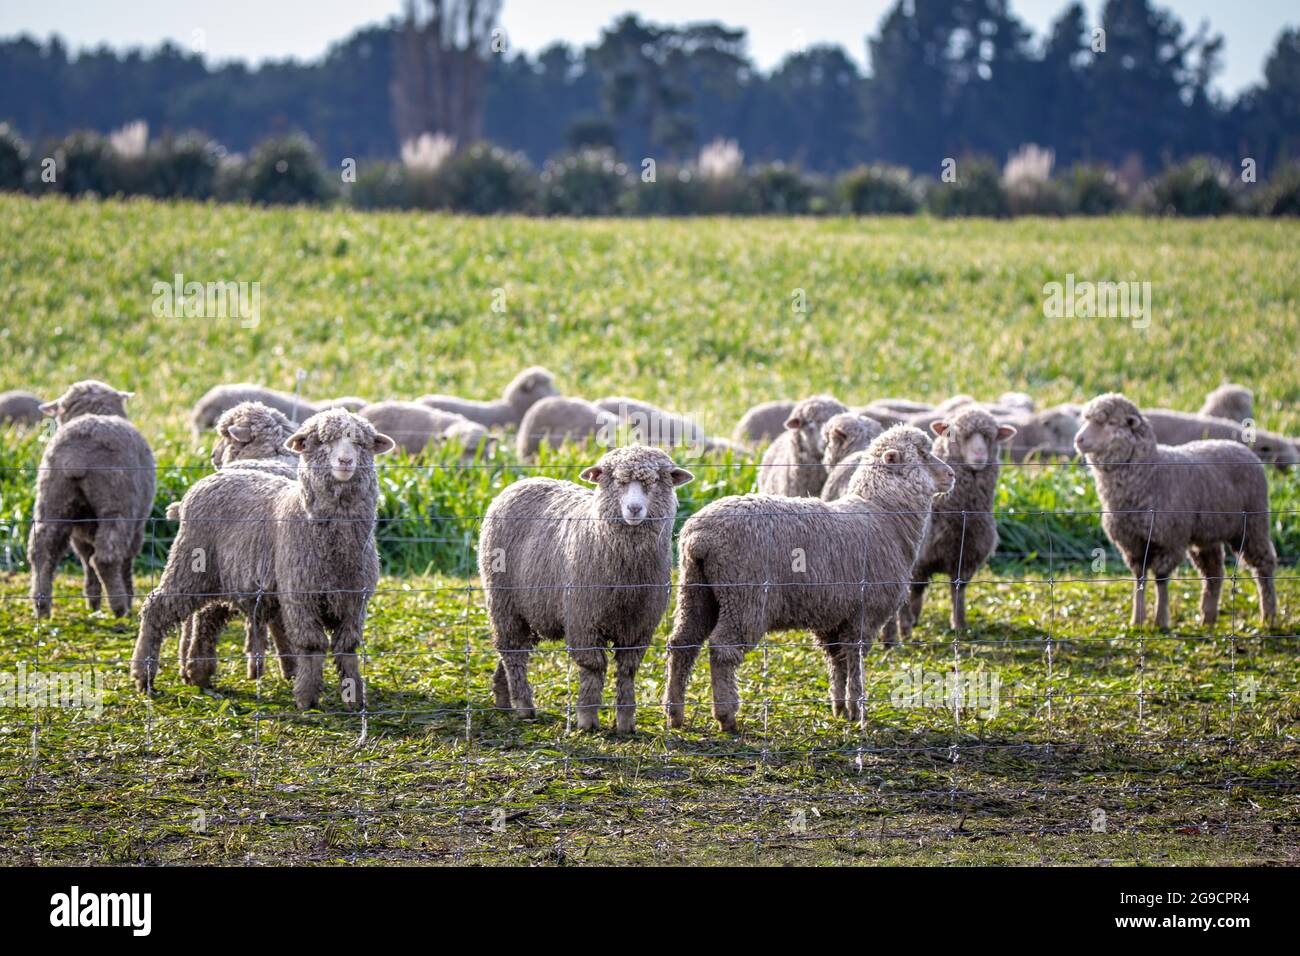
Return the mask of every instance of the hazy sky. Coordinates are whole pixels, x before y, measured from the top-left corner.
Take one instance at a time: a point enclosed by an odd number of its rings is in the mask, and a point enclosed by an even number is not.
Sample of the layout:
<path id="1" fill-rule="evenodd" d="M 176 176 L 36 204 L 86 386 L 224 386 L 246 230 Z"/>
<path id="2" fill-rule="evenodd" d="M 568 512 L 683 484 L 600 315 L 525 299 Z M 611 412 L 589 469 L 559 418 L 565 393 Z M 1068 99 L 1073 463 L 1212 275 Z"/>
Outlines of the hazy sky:
<path id="1" fill-rule="evenodd" d="M 56 31 L 75 48 L 106 43 L 114 47 L 153 45 L 169 38 L 184 46 L 201 44 L 211 59 L 313 58 L 360 25 L 384 20 L 402 9 L 399 0 L 59 0 L 0 0 L 0 37 L 26 31 L 42 38 Z M 865 60 L 865 39 L 895 0 L 590 0 L 505 0 L 502 24 L 512 46 L 532 52 L 559 38 L 579 45 L 594 41 L 602 28 L 624 12 L 635 11 L 647 19 L 670 22 L 711 19 L 747 29 L 751 55 L 761 68 L 769 68 L 801 43 L 837 42 L 861 63 Z M 1221 89 L 1234 94 L 1261 78 L 1263 63 L 1281 28 L 1300 24 L 1300 2 L 1290 0 L 1164 0 L 1191 29 L 1205 19 L 1226 38 L 1224 68 L 1218 82 Z M 1066 0 L 1012 0 L 1012 7 L 1039 35 L 1066 4 Z M 1103 0 L 1084 0 L 1094 20 Z"/>

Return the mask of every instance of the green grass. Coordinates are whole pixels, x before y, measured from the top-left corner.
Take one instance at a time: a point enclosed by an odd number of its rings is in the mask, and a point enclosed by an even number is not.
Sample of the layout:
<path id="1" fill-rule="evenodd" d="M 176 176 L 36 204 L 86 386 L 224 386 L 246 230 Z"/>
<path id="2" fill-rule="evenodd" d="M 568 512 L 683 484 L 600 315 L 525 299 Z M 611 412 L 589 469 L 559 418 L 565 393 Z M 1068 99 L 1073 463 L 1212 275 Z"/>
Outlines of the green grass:
<path id="1" fill-rule="evenodd" d="M 948 601 L 937 588 L 913 644 L 867 658 L 868 727 L 852 730 L 830 719 L 822 660 L 805 633 L 776 635 L 742 667 L 742 734 L 717 735 L 708 714 L 707 660 L 696 669 L 687 732 L 668 734 L 654 705 L 661 693 L 663 629 L 640 674 L 641 732 L 632 739 L 569 730 L 575 677 L 558 646 L 534 660 L 540 718 L 524 723 L 490 710 L 491 647 L 471 573 L 478 518 L 494 494 L 521 473 L 509 450 L 483 468 L 395 460 L 383 471 L 380 537 L 386 575 L 367 630 L 369 719 L 327 710 L 297 713 L 280 678 L 244 679 L 232 628 L 215 694 L 184 686 L 169 659 L 152 701 L 137 697 L 125 677 L 135 623 L 86 612 L 71 570 L 60 578 L 54 619 L 37 625 L 27 604 L 23 545 L 43 433 L 6 430 L 0 445 L 0 671 L 97 669 L 108 685 L 102 718 L 67 709 L 0 708 L 0 862 L 326 862 L 1296 863 L 1299 587 L 1289 566 L 1279 587 L 1284 619 L 1268 634 L 1253 626 L 1254 584 L 1237 582 L 1216 630 L 1195 626 L 1195 580 L 1176 583 L 1174 634 L 1128 629 L 1126 576 L 1112 553 L 1100 573 L 1088 565 L 1103 540 L 1089 477 L 1073 466 L 1004 471 L 999 501 L 1003 553 L 970 594 L 974 632 L 959 642 L 943 625 Z M 848 400 L 1026 389 L 1046 404 L 1121 388 L 1143 403 L 1194 408 L 1224 378 L 1255 388 L 1261 425 L 1300 434 L 1296 226 L 1263 221 L 1062 220 L 1003 223 L 924 220 L 557 221 L 26 199 L 0 196 L 1 385 L 52 394 L 77 377 L 98 377 L 138 392 L 131 409 L 162 465 L 152 548 L 137 565 L 142 592 L 157 573 L 171 532 L 161 510 L 209 467 L 184 425 L 191 403 L 216 381 L 255 380 L 289 389 L 301 367 L 306 394 L 406 397 L 433 390 L 492 395 L 525 363 L 548 365 L 571 394 L 635 394 L 689 412 L 723 435 L 747 405 L 775 396 L 831 391 Z M 1041 287 L 1072 272 L 1078 279 L 1151 281 L 1157 313 L 1145 332 L 1120 319 L 1045 320 Z M 180 271 L 188 280 L 261 282 L 262 322 L 154 318 L 152 286 Z M 905 665 L 939 673 L 958 664 L 1001 681 L 998 713 L 989 717 L 891 700 Z M 694 462 L 681 513 L 753 485 L 750 461 Z M 1270 475 L 1278 550 L 1290 564 L 1300 558 L 1300 479 Z M 591 452 L 568 448 L 544 465 L 571 477 Z M 808 312 L 792 313 L 794 290 L 805 290 Z M 1092 832 L 1094 810 L 1107 812 L 1106 833 Z M 495 289 L 505 289 L 506 312 L 492 311 Z"/>

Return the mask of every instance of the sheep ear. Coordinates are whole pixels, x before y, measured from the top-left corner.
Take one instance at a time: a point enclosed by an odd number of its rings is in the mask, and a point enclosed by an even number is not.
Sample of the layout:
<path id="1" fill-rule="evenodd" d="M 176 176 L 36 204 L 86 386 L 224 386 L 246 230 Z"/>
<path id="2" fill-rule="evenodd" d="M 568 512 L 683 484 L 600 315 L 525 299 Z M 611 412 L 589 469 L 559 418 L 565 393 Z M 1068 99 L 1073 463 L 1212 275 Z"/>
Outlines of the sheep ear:
<path id="1" fill-rule="evenodd" d="M 690 472 L 681 468 L 673 468 L 670 473 L 671 480 L 674 487 L 679 487 L 688 483 L 694 479 L 694 475 Z"/>
<path id="2" fill-rule="evenodd" d="M 44 402 L 39 406 L 39 410 L 43 415 L 53 417 L 57 415 L 59 405 L 57 401 Z"/>
<path id="3" fill-rule="evenodd" d="M 133 398 L 135 393 L 132 391 L 118 391 L 117 394 L 124 402 L 129 399 Z"/>
<path id="4" fill-rule="evenodd" d="M 1125 422 L 1130 429 L 1135 429 L 1139 426 L 1141 419 L 1139 415 L 1128 415 Z"/>
<path id="5" fill-rule="evenodd" d="M 844 441 L 847 436 L 845 430 L 838 427 L 832 430 L 832 436 L 839 441 Z"/>
<path id="6" fill-rule="evenodd" d="M 220 468 L 224 454 L 224 450 L 225 444 L 224 439 L 219 439 L 213 446 L 211 453 L 211 460 L 214 467 Z"/>
<path id="7" fill-rule="evenodd" d="M 581 472 L 579 477 L 583 480 L 592 484 L 597 484 L 603 472 L 603 467 L 596 465 L 588 467 Z"/>
<path id="8" fill-rule="evenodd" d="M 950 427 L 948 422 L 943 420 L 931 422 L 931 430 L 937 435 L 942 435 L 946 433 Z"/>
<path id="9" fill-rule="evenodd" d="M 284 444 L 287 449 L 294 454 L 300 455 L 304 452 L 307 438 L 309 433 L 308 429 L 303 429 L 299 430 L 285 440 Z"/>
<path id="10" fill-rule="evenodd" d="M 1017 433 L 1017 429 L 1013 426 L 1004 424 L 999 426 L 996 435 L 996 439 L 999 443 L 1009 441 Z"/>
<path id="11" fill-rule="evenodd" d="M 225 431 L 225 436 L 241 444 L 246 444 L 252 440 L 252 429 L 246 425 L 231 425 Z"/>
<path id="12" fill-rule="evenodd" d="M 373 454 L 377 456 L 389 453 L 395 448 L 396 442 L 390 437 L 385 434 L 380 433 L 376 433 L 374 443 Z"/>
<path id="13" fill-rule="evenodd" d="M 797 430 L 803 427 L 803 420 L 793 416 L 785 421 L 785 428 L 792 430 Z"/>

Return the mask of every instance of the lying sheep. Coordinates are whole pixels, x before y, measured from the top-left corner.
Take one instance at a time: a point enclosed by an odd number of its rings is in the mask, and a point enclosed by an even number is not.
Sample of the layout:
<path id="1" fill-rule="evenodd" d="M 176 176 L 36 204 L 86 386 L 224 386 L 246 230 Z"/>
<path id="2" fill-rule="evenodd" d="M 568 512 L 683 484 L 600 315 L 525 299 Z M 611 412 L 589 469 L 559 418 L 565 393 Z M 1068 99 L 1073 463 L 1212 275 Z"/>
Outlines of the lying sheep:
<path id="1" fill-rule="evenodd" d="M 833 713 L 860 720 L 862 691 L 861 654 L 871 635 L 896 614 L 930 519 L 931 498 L 952 486 L 952 471 L 930 452 L 931 440 L 912 426 L 896 426 L 871 442 L 867 461 L 855 471 L 848 495 L 831 502 L 764 495 L 732 496 L 709 504 L 685 522 L 679 540 L 682 568 L 673 631 L 670 637 L 664 706 L 671 727 L 680 727 L 684 720 L 687 680 L 701 646 L 709 643 L 714 715 L 723 731 L 735 731 L 739 701 L 735 668 L 769 631 L 796 629 L 813 630 L 827 657 Z"/>
<path id="2" fill-rule="evenodd" d="M 1209 417 L 1164 409 L 1144 409 L 1142 413 L 1148 422 L 1158 444 L 1176 446 L 1206 439 L 1228 440 L 1245 444 L 1265 463 L 1274 465 L 1283 472 L 1300 461 L 1292 440 L 1275 433 L 1243 425 L 1236 421 Z"/>
<path id="3" fill-rule="evenodd" d="M 87 380 L 72 384 L 61 397 L 40 407 L 43 414 L 54 417 L 58 428 L 44 450 L 39 468 L 33 517 L 27 553 L 32 570 L 31 595 L 37 618 L 47 618 L 51 611 L 53 574 L 70 546 L 83 565 L 85 598 L 91 611 L 98 610 L 104 592 L 114 615 L 121 617 L 130 610 L 134 594 L 132 564 L 142 548 L 155 490 L 155 461 L 147 441 L 127 419 L 125 403 L 134 393 L 119 391 L 99 381 Z"/>
<path id="4" fill-rule="evenodd" d="M 1226 419 L 1240 424 L 1254 417 L 1254 395 L 1250 389 L 1240 385 L 1230 383 L 1221 386 L 1208 394 L 1205 401 L 1198 414 L 1202 416 Z"/>
<path id="5" fill-rule="evenodd" d="M 1224 544 L 1235 551 L 1254 573 L 1258 589 L 1261 619 L 1267 626 L 1276 619 L 1276 603 L 1273 576 L 1277 561 L 1270 535 L 1268 484 L 1260 459 L 1238 442 L 1219 440 L 1197 441 L 1175 447 L 1159 444 L 1147 416 L 1122 394 L 1108 393 L 1091 400 L 1083 410 L 1084 425 L 1075 441 L 1092 472 L 1103 507 L 1103 527 L 1136 578 L 1131 624 L 1141 626 L 1145 619 L 1145 584 L 1149 572 L 1157 583 L 1156 625 L 1169 629 L 1168 579 L 1188 553 L 1202 578 L 1201 619 L 1207 628 L 1215 623 L 1224 573 Z"/>
<path id="6" fill-rule="evenodd" d="M 542 640 L 564 641 L 578 668 L 577 724 L 580 730 L 596 729 L 606 669 L 605 644 L 613 645 L 616 679 L 616 727 L 619 732 L 633 732 L 636 718 L 635 681 L 638 667 L 668 602 L 671 581 L 672 537 L 677 502 L 675 490 L 694 477 L 658 448 L 635 445 L 608 451 L 580 476 L 596 490 L 549 478 L 529 478 L 512 484 L 493 500 L 486 513 L 478 549 L 479 567 L 499 661 L 493 682 L 496 706 L 530 718 L 534 713 L 533 694 L 526 675 L 529 652 Z"/>
<path id="7" fill-rule="evenodd" d="M 285 415 L 294 423 L 301 422 L 316 412 L 315 406 L 304 397 L 249 383 L 217 385 L 210 389 L 199 399 L 191 413 L 191 427 L 197 441 L 206 430 L 213 427 L 223 413 L 243 402 L 254 401 L 275 409 Z"/>
<path id="8" fill-rule="evenodd" d="M 385 401 L 364 406 L 358 413 L 374 425 L 376 429 L 389 436 L 410 455 L 419 455 L 431 444 L 455 443 L 464 447 L 464 458 L 471 459 L 488 452 L 488 433 L 484 426 L 454 413 L 438 410 L 417 402 Z"/>
<path id="9" fill-rule="evenodd" d="M 553 375 L 544 368 L 534 366 L 523 370 L 507 385 L 501 399 L 492 401 L 473 401 L 445 395 L 426 395 L 419 398 L 419 402 L 432 408 L 456 414 L 487 427 L 510 426 L 519 426 L 526 414 L 538 401 L 558 394 Z"/>
<path id="10" fill-rule="evenodd" d="M 518 457 L 527 460 L 535 456 L 540 445 L 544 442 L 554 448 L 568 441 L 580 444 L 593 437 L 603 444 L 613 444 L 619 429 L 619 421 L 617 416 L 586 400 L 575 398 L 553 396 L 541 400 L 531 407 L 523 417 L 516 441 Z"/>
<path id="11" fill-rule="evenodd" d="M 793 400 L 775 400 L 756 405 L 747 410 L 737 424 L 733 432 L 733 440 L 736 444 L 754 446 L 771 441 L 784 433 L 785 424 L 796 404 Z"/>
<path id="12" fill-rule="evenodd" d="M 1070 405 L 1058 405 L 1031 413 L 1022 413 L 1003 416 L 995 415 L 1000 425 L 1009 425 L 1015 429 L 1014 437 L 1008 447 L 1012 461 L 1019 464 L 1032 457 L 1038 459 L 1062 458 L 1067 459 L 1073 458 L 1075 453 L 1073 439 L 1079 428 L 1078 408 Z"/>
<path id="13" fill-rule="evenodd" d="M 763 494 L 797 497 L 819 497 L 828 473 L 822 462 L 824 451 L 822 428 L 830 418 L 848 410 L 841 402 L 829 396 L 813 396 L 797 403 L 785 423 L 785 431 L 773 441 L 764 454 L 758 470 L 758 491 Z"/>
<path id="14" fill-rule="evenodd" d="M 1037 405 L 1033 398 L 1025 392 L 1008 391 L 1000 395 L 995 405 L 1025 414 L 1033 414 L 1037 409 Z"/>
<path id="15" fill-rule="evenodd" d="M 157 586 L 143 604 L 131 675 L 142 692 L 151 691 L 156 675 L 163 636 L 218 594 L 253 620 L 280 620 L 288 652 L 296 658 L 293 695 L 299 708 L 315 707 L 322 691 L 324 653 L 329 648 L 339 673 L 344 706 L 364 706 L 364 690 L 355 653 L 363 631 L 366 606 L 379 578 L 379 564 L 374 535 L 378 486 L 373 457 L 391 451 L 395 443 L 358 416 L 337 408 L 313 416 L 284 443 L 299 459 L 296 481 L 252 469 L 228 468 L 204 478 L 191 487 L 180 504 L 180 528 Z M 216 633 L 196 632 L 190 648 L 194 659 L 214 658 Z M 194 554 L 206 555 L 206 561 L 194 561 Z"/>
<path id="16" fill-rule="evenodd" d="M 337 408 L 343 409 L 353 413 L 358 413 L 370 403 L 367 399 L 355 396 L 343 396 L 318 402 L 313 403 L 314 412 L 326 411 Z"/>
<path id="17" fill-rule="evenodd" d="M 965 588 L 997 548 L 998 538 L 993 508 L 1000 468 L 998 446 L 1011 440 L 1016 432 L 1014 425 L 999 425 L 993 416 L 979 407 L 966 406 L 948 420 L 934 423 L 932 429 L 937 436 L 933 453 L 951 468 L 956 479 L 951 490 L 935 498 L 930 526 L 912 575 L 909 598 L 898 610 L 898 632 L 908 637 L 922 610 L 925 592 L 935 573 L 949 576 L 952 599 L 951 625 L 954 630 L 966 629 Z"/>
<path id="18" fill-rule="evenodd" d="M 847 493 L 854 472 L 861 463 L 871 442 L 884 432 L 882 426 L 873 419 L 847 412 L 832 416 L 823 427 L 823 441 L 824 445 L 823 464 L 827 470 L 827 479 L 822 489 L 820 497 L 828 501 L 838 499 Z"/>
<path id="19" fill-rule="evenodd" d="M 0 392 L 0 424 L 35 424 L 43 421 L 42 399 L 32 393 L 19 390 Z"/>
<path id="20" fill-rule="evenodd" d="M 643 401 L 620 396 L 595 399 L 594 404 L 617 417 L 621 426 L 629 428 L 631 442 L 669 448 L 684 447 L 697 454 L 728 450 L 739 451 L 730 441 L 709 436 L 703 427 L 694 420 Z"/>

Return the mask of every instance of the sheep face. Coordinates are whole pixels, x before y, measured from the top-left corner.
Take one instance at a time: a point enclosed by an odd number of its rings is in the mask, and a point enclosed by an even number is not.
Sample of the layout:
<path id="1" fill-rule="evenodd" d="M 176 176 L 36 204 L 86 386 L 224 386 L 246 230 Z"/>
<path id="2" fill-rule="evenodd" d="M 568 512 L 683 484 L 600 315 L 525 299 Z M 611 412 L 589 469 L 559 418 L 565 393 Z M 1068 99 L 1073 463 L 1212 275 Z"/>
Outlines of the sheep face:
<path id="1" fill-rule="evenodd" d="M 1300 463 L 1300 457 L 1294 444 L 1283 437 L 1264 433 L 1257 433 L 1254 443 L 1250 447 L 1263 462 L 1275 465 L 1281 470 L 1286 471 L 1292 466 Z"/>
<path id="2" fill-rule="evenodd" d="M 690 472 L 678 467 L 668 455 L 660 450 L 641 446 L 630 446 L 609 451 L 594 465 L 584 469 L 579 477 L 596 486 L 593 508 L 597 516 L 607 522 L 634 527 L 648 521 L 653 524 L 673 520 L 677 506 L 675 489 L 694 479 Z"/>
<path id="3" fill-rule="evenodd" d="M 372 463 L 373 457 L 387 453 L 396 445 L 393 439 L 376 431 L 366 420 L 340 409 L 319 413 L 311 418 L 296 432 L 285 441 L 285 447 L 302 459 L 299 472 L 301 477 L 304 463 L 312 476 L 326 472 L 338 483 L 349 482 L 361 468 Z"/>
<path id="4" fill-rule="evenodd" d="M 531 367 L 518 374 L 507 387 L 504 397 L 506 403 L 521 413 L 525 411 L 541 399 L 559 394 L 550 371 L 540 367 Z"/>
<path id="5" fill-rule="evenodd" d="M 825 439 L 821 430 L 826 422 L 835 415 L 846 412 L 847 408 L 833 398 L 819 396 L 803 400 L 795 406 L 785 424 L 785 428 L 793 433 L 795 446 L 799 459 L 805 461 L 821 461 L 826 450 Z"/>
<path id="6" fill-rule="evenodd" d="M 1040 420 L 1050 440 L 1053 450 L 1065 457 L 1071 456 L 1074 445 L 1074 438 L 1081 426 L 1080 418 L 1064 407 L 1045 411 L 1040 416 Z"/>
<path id="7" fill-rule="evenodd" d="M 40 407 L 42 414 L 53 417 L 60 426 L 82 415 L 95 414 L 127 418 L 125 402 L 135 393 L 120 391 L 96 380 L 84 380 L 71 385 L 62 396 L 50 402 L 43 403 Z"/>
<path id="8" fill-rule="evenodd" d="M 829 468 L 839 463 L 855 451 L 860 449 L 868 442 L 881 434 L 883 429 L 874 419 L 862 417 L 852 412 L 845 412 L 832 417 L 822 426 L 822 444 L 824 448 L 822 463 Z"/>
<path id="9" fill-rule="evenodd" d="M 1148 444 L 1154 444 L 1154 437 L 1149 424 L 1135 404 L 1121 395 L 1112 393 L 1095 398 L 1085 406 L 1082 416 L 1083 424 L 1074 439 L 1074 447 L 1090 462 L 1130 462 L 1139 449 Z"/>
<path id="10" fill-rule="evenodd" d="M 944 439 L 939 454 L 948 464 L 960 464 L 973 471 L 983 470 L 997 455 L 997 445 L 1008 442 L 1017 432 L 1012 425 L 999 425 L 991 414 L 978 409 L 971 409 L 956 416 L 950 421 L 942 420 L 931 423 L 932 430 Z"/>
<path id="11" fill-rule="evenodd" d="M 904 424 L 890 429 L 872 442 L 867 451 L 867 460 L 856 470 L 850 486 L 850 493 L 865 497 L 870 487 L 890 486 L 916 489 L 929 496 L 944 494 L 955 486 L 955 476 L 948 464 L 933 454 L 931 440 L 919 429 Z"/>

